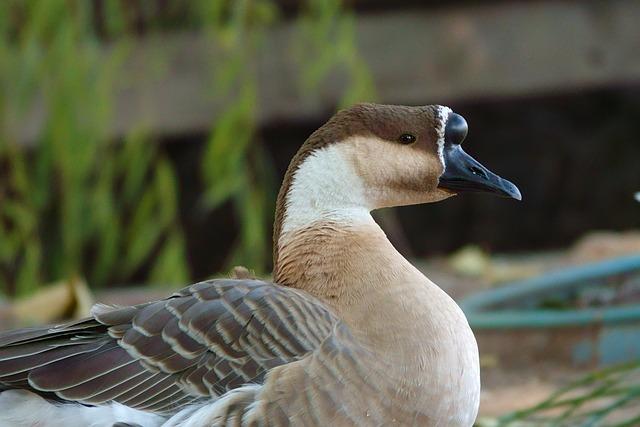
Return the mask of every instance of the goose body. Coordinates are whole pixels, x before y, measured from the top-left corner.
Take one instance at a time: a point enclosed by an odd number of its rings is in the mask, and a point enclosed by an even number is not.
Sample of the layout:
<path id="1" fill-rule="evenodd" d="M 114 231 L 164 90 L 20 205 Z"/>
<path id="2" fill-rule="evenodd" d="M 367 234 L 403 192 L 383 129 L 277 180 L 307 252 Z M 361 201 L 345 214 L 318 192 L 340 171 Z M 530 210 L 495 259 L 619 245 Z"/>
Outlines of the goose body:
<path id="1" fill-rule="evenodd" d="M 465 317 L 455 302 L 396 251 L 369 213 L 376 208 L 439 201 L 461 191 L 484 191 L 520 198 L 514 185 L 496 176 L 463 152 L 460 145 L 466 134 L 465 120 L 444 106 L 409 107 L 362 104 L 340 112 L 306 141 L 289 166 L 278 198 L 274 231 L 274 283 L 245 278 L 208 280 L 188 287 L 166 299 L 131 307 L 95 306 L 91 318 L 59 326 L 0 333 L 0 391 L 0 426 L 110 426 L 116 424 L 150 426 L 384 426 L 388 425 L 471 426 L 477 416 L 480 387 L 477 345 Z"/>

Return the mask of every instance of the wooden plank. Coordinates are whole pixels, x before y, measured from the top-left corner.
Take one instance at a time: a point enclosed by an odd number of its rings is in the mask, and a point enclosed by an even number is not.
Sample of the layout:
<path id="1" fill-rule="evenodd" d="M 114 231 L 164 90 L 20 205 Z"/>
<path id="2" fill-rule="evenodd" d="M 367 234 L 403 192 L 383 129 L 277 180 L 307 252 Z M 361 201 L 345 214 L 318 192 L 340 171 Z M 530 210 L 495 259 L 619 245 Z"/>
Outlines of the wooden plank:
<path id="1" fill-rule="evenodd" d="M 370 67 L 378 92 L 378 101 L 413 104 L 453 102 L 461 99 L 521 95 L 552 91 L 569 91 L 588 87 L 640 82 L 640 2 L 632 0 L 583 1 L 500 2 L 489 4 L 428 10 L 402 11 L 358 16 L 356 28 L 358 46 L 365 61 Z M 226 101 L 213 96 L 211 68 L 208 64 L 220 57 L 220 52 L 200 34 L 178 33 L 137 41 L 118 81 L 115 119 L 109 131 L 114 138 L 141 124 L 155 134 L 167 135 L 206 131 L 223 109 Z M 291 47 L 295 32 L 291 22 L 269 32 L 255 63 L 259 81 L 258 118 L 260 123 L 317 116 L 333 109 L 346 85 L 339 72 L 328 78 L 318 97 L 302 93 L 296 84 L 298 71 Z M 14 130 L 21 141 L 33 141 L 42 125 L 44 114 L 42 108 L 33 110 L 22 122 L 16 122 Z"/>
<path id="2" fill-rule="evenodd" d="M 362 48 L 374 72 L 383 99 L 396 99 L 403 102 L 418 102 L 488 96 L 503 96 L 527 94 L 543 91 L 568 90 L 599 85 L 609 85 L 640 81 L 640 1 L 591 1 L 573 2 L 518 2 L 444 10 L 437 13 L 418 13 L 399 16 L 387 21 L 376 16 L 362 22 L 359 33 L 369 35 L 362 39 Z M 390 46 L 382 54 L 370 55 L 382 46 Z"/>

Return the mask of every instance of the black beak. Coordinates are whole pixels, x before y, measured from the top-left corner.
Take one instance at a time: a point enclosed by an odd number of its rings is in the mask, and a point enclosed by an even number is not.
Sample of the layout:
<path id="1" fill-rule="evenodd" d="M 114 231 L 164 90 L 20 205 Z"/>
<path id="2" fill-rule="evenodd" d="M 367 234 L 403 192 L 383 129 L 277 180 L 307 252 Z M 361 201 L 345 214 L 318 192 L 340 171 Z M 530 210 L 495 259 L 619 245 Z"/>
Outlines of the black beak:
<path id="1" fill-rule="evenodd" d="M 450 113 L 445 130 L 445 143 L 443 151 L 445 170 L 440 179 L 438 187 L 456 192 L 484 192 L 491 193 L 501 196 L 521 200 L 521 193 L 513 183 L 494 174 L 465 152 L 460 145 L 466 136 L 468 128 L 465 119 L 458 114 Z"/>

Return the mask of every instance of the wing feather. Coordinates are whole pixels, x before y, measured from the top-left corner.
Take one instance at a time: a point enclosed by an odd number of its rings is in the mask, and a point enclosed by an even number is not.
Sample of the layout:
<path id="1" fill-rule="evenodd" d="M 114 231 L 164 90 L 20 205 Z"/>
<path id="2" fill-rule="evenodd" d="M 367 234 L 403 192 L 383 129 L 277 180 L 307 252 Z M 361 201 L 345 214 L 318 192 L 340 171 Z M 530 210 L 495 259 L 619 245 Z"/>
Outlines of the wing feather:
<path id="1" fill-rule="evenodd" d="M 300 359 L 320 345 L 333 329 L 338 320 L 321 302 L 302 292 L 257 280 L 218 279 L 198 283 L 177 292 L 167 299 L 130 307 L 97 305 L 92 312 L 92 318 L 50 328 L 36 328 L 0 334 L 0 388 L 29 388 L 46 396 L 52 393 L 62 400 L 93 404 L 115 401 L 131 407 L 165 414 L 174 412 L 182 405 L 205 398 L 214 399 L 228 391 L 248 383 L 261 383 L 268 369 Z"/>
<path id="2" fill-rule="evenodd" d="M 29 381 L 36 389 L 53 392 L 70 388 L 112 372 L 134 362 L 136 362 L 114 341 L 110 341 L 96 351 L 81 354 L 59 360 L 32 370 L 29 375 Z"/>
<path id="3" fill-rule="evenodd" d="M 152 383 L 147 387 L 140 390 L 132 396 L 120 402 L 128 406 L 140 409 L 149 402 L 153 402 L 159 394 L 175 387 L 175 381 L 171 376 L 159 374 L 160 380 Z"/>
<path id="4" fill-rule="evenodd" d="M 135 359 L 126 364 L 108 372 L 102 372 L 98 373 L 93 377 L 79 384 L 59 391 L 58 395 L 67 400 L 80 400 L 87 399 L 94 395 L 118 385 L 119 384 L 126 381 L 130 378 L 139 375 L 144 369 Z"/>
<path id="5" fill-rule="evenodd" d="M 150 374 L 150 377 L 123 393 L 117 396 L 117 399 L 114 398 L 114 400 L 128 406 L 134 407 L 137 402 L 143 401 L 146 394 L 152 394 L 154 389 L 157 387 L 162 387 L 162 383 L 173 381 L 168 375 L 157 372 L 153 373 L 149 371 L 145 371 Z M 100 395 L 93 398 L 101 398 L 105 396 Z"/>
<path id="6" fill-rule="evenodd" d="M 103 403 L 116 400 L 120 396 L 121 396 L 137 387 L 138 387 L 154 375 L 153 373 L 143 369 L 139 369 L 139 372 L 129 377 L 118 383 L 102 384 L 98 387 L 84 395 L 82 399 L 95 404 L 98 403 Z"/>

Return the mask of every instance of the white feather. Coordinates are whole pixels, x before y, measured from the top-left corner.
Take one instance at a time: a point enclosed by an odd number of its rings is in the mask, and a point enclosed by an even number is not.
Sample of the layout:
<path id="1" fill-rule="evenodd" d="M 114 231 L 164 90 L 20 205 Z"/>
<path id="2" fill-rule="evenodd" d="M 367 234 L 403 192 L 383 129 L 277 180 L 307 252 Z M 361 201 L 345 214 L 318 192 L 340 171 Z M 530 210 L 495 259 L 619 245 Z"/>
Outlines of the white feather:
<path id="1" fill-rule="evenodd" d="M 317 150 L 304 160 L 295 173 L 286 201 L 287 208 L 282 228 L 283 233 L 298 229 L 321 219 L 343 220 L 351 222 L 360 220 L 372 221 L 370 211 L 374 208 L 365 196 L 365 186 L 361 178 L 354 169 L 353 164 L 348 161 L 342 151 L 347 142 L 327 146 Z"/>
<path id="2" fill-rule="evenodd" d="M 249 410 L 243 420 L 235 420 L 243 422 L 251 416 L 251 410 L 256 408 L 255 404 L 251 404 L 254 400 L 257 394 L 261 389 L 261 385 L 245 385 L 225 393 L 222 397 L 213 402 L 196 405 L 192 405 L 182 410 L 170 418 L 162 427 L 204 427 L 220 425 L 220 420 L 225 417 L 229 408 L 237 404 L 241 405 L 246 404 Z"/>
<path id="3" fill-rule="evenodd" d="M 136 424 L 146 427 L 152 427 L 161 426 L 164 421 L 164 417 L 126 407 L 117 403 L 113 403 L 96 407 L 85 406 L 78 404 L 54 404 L 33 393 L 22 390 L 8 390 L 0 393 L 0 427 L 31 427 L 35 426 L 58 427 L 110 427 L 117 422 Z"/>
<path id="4" fill-rule="evenodd" d="M 444 156 L 445 132 L 446 125 L 448 118 L 452 111 L 449 107 L 443 106 L 438 106 L 440 120 L 435 124 L 435 128 L 438 136 L 437 145 L 438 143 L 438 155 L 440 160 L 443 167 L 446 167 Z"/>

